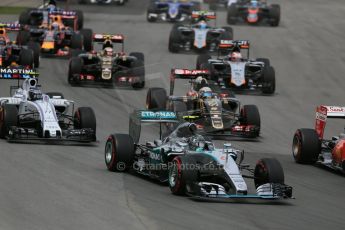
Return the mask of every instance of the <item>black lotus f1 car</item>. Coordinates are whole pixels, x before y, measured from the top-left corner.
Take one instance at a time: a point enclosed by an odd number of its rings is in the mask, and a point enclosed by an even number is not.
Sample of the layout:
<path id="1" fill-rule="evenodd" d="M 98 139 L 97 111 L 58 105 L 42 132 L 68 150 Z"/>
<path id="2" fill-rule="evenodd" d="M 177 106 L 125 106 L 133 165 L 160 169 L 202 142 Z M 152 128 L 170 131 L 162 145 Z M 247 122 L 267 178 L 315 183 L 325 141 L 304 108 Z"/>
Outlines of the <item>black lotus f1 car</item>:
<path id="1" fill-rule="evenodd" d="M 124 54 L 124 39 L 123 35 L 115 35 L 95 34 L 93 38 L 95 43 L 98 43 L 102 45 L 102 49 L 99 51 L 94 51 L 87 53 L 82 53 L 70 60 L 68 76 L 68 82 L 73 85 L 79 85 L 85 83 L 97 83 L 104 84 L 108 86 L 112 86 L 115 84 L 119 86 L 131 86 L 134 88 L 143 88 L 145 85 L 145 77 L 144 54 L 136 52 L 133 52 L 128 55 Z M 119 42 L 122 45 L 121 52 L 115 52 L 112 47 Z"/>
<path id="2" fill-rule="evenodd" d="M 192 121 L 197 124 L 197 127 L 208 135 L 217 136 L 233 136 L 251 138 L 258 137 L 260 132 L 260 115 L 258 109 L 255 105 L 245 105 L 241 107 L 239 100 L 234 97 L 231 91 L 222 89 L 214 82 L 210 81 L 208 82 L 203 79 L 199 82 L 196 80 L 208 75 L 208 70 L 197 70 L 173 69 L 171 73 L 170 92 L 168 97 L 166 90 L 162 88 L 150 88 L 147 94 L 146 105 L 148 109 L 152 109 L 172 111 L 176 112 L 180 120 L 187 120 Z M 175 79 L 189 79 L 191 83 L 191 89 L 187 92 L 186 96 L 173 96 L 174 91 Z"/>

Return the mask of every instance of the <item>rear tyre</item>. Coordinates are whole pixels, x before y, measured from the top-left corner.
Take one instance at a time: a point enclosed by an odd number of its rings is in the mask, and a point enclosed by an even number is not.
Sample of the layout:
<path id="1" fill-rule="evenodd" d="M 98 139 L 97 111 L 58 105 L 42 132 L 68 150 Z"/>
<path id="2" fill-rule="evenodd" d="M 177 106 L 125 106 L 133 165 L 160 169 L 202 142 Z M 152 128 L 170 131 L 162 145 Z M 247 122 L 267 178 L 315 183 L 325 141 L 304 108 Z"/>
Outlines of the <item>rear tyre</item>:
<path id="1" fill-rule="evenodd" d="M 257 58 L 256 61 L 263 62 L 265 67 L 271 66 L 270 65 L 270 60 L 267 58 Z"/>
<path id="2" fill-rule="evenodd" d="M 167 97 L 167 93 L 165 89 L 161 88 L 150 88 L 147 93 L 146 104 L 146 108 L 149 110 L 153 109 L 160 110 L 164 110 L 166 109 Z"/>
<path id="3" fill-rule="evenodd" d="M 151 22 L 156 22 L 157 20 L 157 18 L 155 17 L 151 17 L 148 15 L 152 14 L 156 14 L 156 10 L 154 5 L 152 5 L 152 7 L 151 5 L 147 11 L 147 21 L 153 23 Z M 155 3 L 150 3 L 153 4 Z"/>
<path id="4" fill-rule="evenodd" d="M 259 111 L 256 105 L 244 105 L 242 109 L 241 110 L 241 124 L 246 125 L 251 125 L 255 126 L 259 128 L 259 130 L 257 133 L 257 137 L 259 134 L 261 125 L 261 121 Z"/>
<path id="5" fill-rule="evenodd" d="M 128 55 L 131 56 L 138 58 L 134 61 L 132 63 L 132 68 L 133 74 L 134 76 L 138 76 L 140 79 L 140 81 L 131 85 L 135 89 L 140 89 L 145 87 L 145 77 L 144 54 L 139 52 L 133 52 Z"/>
<path id="6" fill-rule="evenodd" d="M 18 110 L 16 106 L 14 105 L 6 104 L 0 107 L 0 138 L 5 138 L 8 134 L 10 127 L 19 125 L 18 124 Z"/>
<path id="7" fill-rule="evenodd" d="M 208 60 L 212 58 L 211 57 L 209 54 L 202 54 L 197 57 L 196 65 L 196 69 L 201 69 L 201 66 L 206 66 L 204 65 L 208 64 Z"/>
<path id="8" fill-rule="evenodd" d="M 122 172 L 127 170 L 130 169 L 133 164 L 135 151 L 134 144 L 132 137 L 127 134 L 113 134 L 108 137 L 105 147 L 105 161 L 107 168 L 109 171 L 118 172 Z"/>
<path id="9" fill-rule="evenodd" d="M 263 158 L 265 159 L 260 159 L 257 163 L 255 167 L 254 174 L 254 183 L 256 188 L 257 188 L 262 185 L 268 183 L 273 183 L 284 184 L 284 174 L 283 169 L 280 163 L 277 159 L 273 158 Z"/>
<path id="10" fill-rule="evenodd" d="M 70 48 L 74 49 L 78 49 L 82 50 L 83 46 L 83 38 L 81 34 L 73 34 L 71 38 L 71 43 Z"/>
<path id="11" fill-rule="evenodd" d="M 16 40 L 17 44 L 21 45 L 25 45 L 29 42 L 30 38 L 30 32 L 23 30 L 21 32 L 20 30 L 18 34 L 17 35 Z"/>
<path id="12" fill-rule="evenodd" d="M 293 139 L 292 147 L 292 151 L 295 162 L 302 164 L 312 164 L 316 162 L 318 157 L 321 152 L 321 143 L 318 135 L 314 129 L 298 129 L 295 133 Z"/>
<path id="13" fill-rule="evenodd" d="M 279 25 L 280 21 L 280 13 L 281 15 L 280 5 L 276 4 L 272 4 L 271 7 L 269 14 L 270 20 L 270 25 L 273 27 L 277 27 Z"/>
<path id="14" fill-rule="evenodd" d="M 179 47 L 181 40 L 180 35 L 178 29 L 178 27 L 182 24 L 176 23 L 178 24 L 174 24 L 169 36 L 169 43 L 168 48 L 171 53 L 178 53 L 179 51 Z"/>
<path id="15" fill-rule="evenodd" d="M 83 28 L 84 20 L 84 15 L 82 11 L 78 10 L 74 11 L 76 12 L 77 18 L 77 22 L 78 30 L 79 30 Z"/>
<path id="16" fill-rule="evenodd" d="M 174 195 L 184 195 L 186 192 L 186 185 L 195 183 L 198 179 L 198 170 L 196 166 L 196 161 L 191 157 L 193 156 L 184 155 L 186 156 L 176 156 L 172 161 L 172 165 L 169 169 L 169 176 L 168 180 L 169 184 L 169 187 L 171 191 Z"/>
<path id="17" fill-rule="evenodd" d="M 82 33 L 83 38 L 83 42 L 84 50 L 88 52 L 92 51 L 93 45 L 92 43 L 93 39 L 93 31 L 90 29 L 84 29 L 80 30 L 81 35 Z"/>
<path id="18" fill-rule="evenodd" d="M 74 127 L 78 129 L 91 129 L 94 131 L 95 137 L 94 137 L 96 140 L 96 117 L 94 112 L 92 108 L 88 107 L 79 107 L 75 113 L 74 116 Z"/>
<path id="19" fill-rule="evenodd" d="M 234 35 L 233 28 L 231 27 L 223 27 L 223 29 L 224 29 L 226 33 L 223 34 L 223 36 L 221 36 L 221 39 L 228 40 L 233 40 Z"/>
<path id="20" fill-rule="evenodd" d="M 82 71 L 82 69 L 83 63 L 81 58 L 77 57 L 73 57 L 70 62 L 69 66 L 68 77 L 68 82 L 71 84 L 75 84 L 76 82 L 74 80 L 74 75 L 80 75 Z"/>
<path id="21" fill-rule="evenodd" d="M 34 66 L 35 68 L 39 68 L 40 58 L 40 44 L 37 42 L 33 42 L 31 41 L 27 44 L 29 48 L 33 51 L 34 61 Z"/>
<path id="22" fill-rule="evenodd" d="M 237 13 L 238 15 L 237 9 L 235 4 L 231 4 L 227 11 L 227 23 L 230 25 L 236 24 L 237 18 Z"/>
<path id="23" fill-rule="evenodd" d="M 30 11 L 26 10 L 24 11 L 20 14 L 18 23 L 22 25 L 26 25 L 30 24 Z"/>
<path id="24" fill-rule="evenodd" d="M 143 53 L 139 52 L 132 52 L 128 55 L 130 56 L 134 56 L 135 57 L 139 60 L 140 60 L 144 63 L 145 62 L 145 58 Z"/>
<path id="25" fill-rule="evenodd" d="M 22 49 L 20 52 L 19 62 L 21 66 L 33 68 L 34 66 L 34 55 L 32 50 L 30 49 Z"/>
<path id="26" fill-rule="evenodd" d="M 275 77 L 275 71 L 273 67 L 271 66 L 267 66 L 269 67 L 264 67 L 262 89 L 262 93 L 267 94 L 274 94 L 276 88 Z"/>

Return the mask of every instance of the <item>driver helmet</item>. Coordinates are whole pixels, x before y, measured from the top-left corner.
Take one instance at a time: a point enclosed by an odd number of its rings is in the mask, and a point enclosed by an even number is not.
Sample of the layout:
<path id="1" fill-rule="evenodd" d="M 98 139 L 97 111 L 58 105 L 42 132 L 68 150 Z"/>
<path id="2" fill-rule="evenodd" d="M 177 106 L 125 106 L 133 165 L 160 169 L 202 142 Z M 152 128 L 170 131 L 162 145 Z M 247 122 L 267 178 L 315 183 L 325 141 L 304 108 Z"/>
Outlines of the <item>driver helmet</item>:
<path id="1" fill-rule="evenodd" d="M 56 10 L 56 2 L 54 0 L 50 0 L 48 4 L 47 9 L 49 12 L 52 12 Z"/>
<path id="2" fill-rule="evenodd" d="M 204 138 L 203 137 L 199 135 L 196 135 L 189 138 L 189 146 L 191 150 L 198 151 L 204 151 L 206 146 L 206 142 Z"/>
<path id="3" fill-rule="evenodd" d="M 6 39 L 4 37 L 0 36 L 0 46 L 5 46 L 6 44 Z"/>
<path id="4" fill-rule="evenodd" d="M 59 30 L 59 23 L 55 22 L 54 21 L 51 25 L 51 30 Z"/>
<path id="5" fill-rule="evenodd" d="M 205 20 L 201 20 L 198 24 L 201 30 L 202 29 L 206 29 L 207 28 L 207 24 Z"/>
<path id="6" fill-rule="evenodd" d="M 242 54 L 240 52 L 234 51 L 236 52 L 232 52 L 230 55 L 230 60 L 234 62 L 240 61 L 242 58 Z"/>
<path id="7" fill-rule="evenodd" d="M 29 99 L 33 101 L 40 100 L 42 99 L 42 92 L 40 90 L 36 89 L 30 89 L 29 92 Z"/>
<path id="8" fill-rule="evenodd" d="M 208 98 L 212 97 L 212 93 L 213 95 L 211 88 L 207 87 L 203 87 L 199 90 L 199 94 L 201 98 Z"/>
<path id="9" fill-rule="evenodd" d="M 113 54 L 113 48 L 111 47 L 108 47 L 104 48 L 104 55 L 107 56 L 112 56 Z"/>

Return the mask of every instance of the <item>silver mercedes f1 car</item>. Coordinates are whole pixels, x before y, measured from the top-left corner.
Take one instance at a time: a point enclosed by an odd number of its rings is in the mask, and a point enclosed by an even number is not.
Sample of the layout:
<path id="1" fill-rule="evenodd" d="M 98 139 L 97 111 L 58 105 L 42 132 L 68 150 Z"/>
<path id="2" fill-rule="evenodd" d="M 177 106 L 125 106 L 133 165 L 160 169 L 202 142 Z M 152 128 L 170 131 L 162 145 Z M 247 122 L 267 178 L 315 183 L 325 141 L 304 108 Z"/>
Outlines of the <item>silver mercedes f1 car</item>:
<path id="1" fill-rule="evenodd" d="M 29 69 L 7 69 L 0 69 L 0 79 L 14 79 L 18 80 L 18 86 L 11 86 L 11 97 L 0 97 L 0 137 L 5 138 L 10 141 L 36 141 L 40 140 L 49 141 L 64 141 L 87 142 L 92 142 L 96 141 L 96 118 L 93 110 L 89 107 L 79 107 L 74 112 L 74 101 L 66 100 L 62 94 L 57 92 L 43 93 L 42 92 L 38 83 L 37 73 L 33 70 Z M 19 87 L 20 80 L 24 80 L 22 86 Z"/>
<path id="2" fill-rule="evenodd" d="M 224 148 L 217 148 L 203 136 L 197 133 L 196 124 L 187 122 L 179 123 L 174 112 L 166 111 L 149 111 L 141 110 L 132 112 L 130 119 L 129 134 L 111 134 L 106 141 L 105 150 L 105 162 L 109 171 L 125 171 L 132 168 L 136 173 L 164 182 L 168 182 L 171 192 L 176 195 L 186 194 L 199 199 L 254 199 L 277 200 L 288 198 L 292 198 L 292 187 L 284 184 L 284 172 L 279 162 L 273 158 L 260 159 L 254 168 L 242 163 L 244 158 L 244 151 L 233 148 L 229 143 L 224 144 Z M 140 144 L 141 124 L 158 123 L 160 127 L 159 139 Z M 248 188 L 244 178 L 254 179 L 256 194 L 248 195 Z M 161 127 L 177 127 L 168 129 L 164 136 Z"/>

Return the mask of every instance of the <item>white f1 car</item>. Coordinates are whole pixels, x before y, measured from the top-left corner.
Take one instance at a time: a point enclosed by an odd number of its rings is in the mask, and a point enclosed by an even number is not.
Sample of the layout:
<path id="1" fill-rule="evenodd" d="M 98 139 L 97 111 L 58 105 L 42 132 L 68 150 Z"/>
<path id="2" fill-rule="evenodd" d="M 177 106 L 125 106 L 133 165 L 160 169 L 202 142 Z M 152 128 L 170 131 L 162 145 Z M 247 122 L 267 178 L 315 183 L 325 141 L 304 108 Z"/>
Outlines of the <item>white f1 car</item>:
<path id="1" fill-rule="evenodd" d="M 107 4 L 116 3 L 118 5 L 123 5 L 127 2 L 129 1 L 127 0 L 78 0 L 78 3 L 81 4 L 89 4 L 87 3 L 94 4 Z"/>
<path id="2" fill-rule="evenodd" d="M 29 69 L 0 69 L 0 79 L 18 79 L 18 86 L 11 87 L 11 97 L 0 97 L 0 137 L 5 138 L 10 141 L 27 141 L 42 140 L 86 142 L 92 142 L 96 141 L 96 120 L 94 112 L 91 107 L 79 107 L 74 113 L 74 102 L 65 99 L 61 93 L 54 92 L 43 94 L 38 83 L 37 73 L 33 70 Z M 19 87 L 20 80 L 24 80 L 22 87 Z"/>

